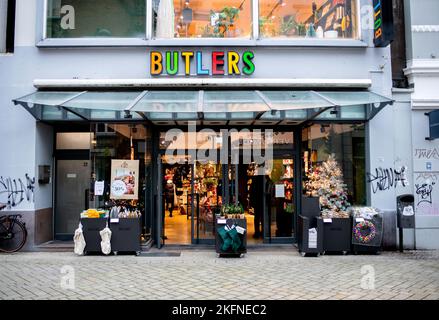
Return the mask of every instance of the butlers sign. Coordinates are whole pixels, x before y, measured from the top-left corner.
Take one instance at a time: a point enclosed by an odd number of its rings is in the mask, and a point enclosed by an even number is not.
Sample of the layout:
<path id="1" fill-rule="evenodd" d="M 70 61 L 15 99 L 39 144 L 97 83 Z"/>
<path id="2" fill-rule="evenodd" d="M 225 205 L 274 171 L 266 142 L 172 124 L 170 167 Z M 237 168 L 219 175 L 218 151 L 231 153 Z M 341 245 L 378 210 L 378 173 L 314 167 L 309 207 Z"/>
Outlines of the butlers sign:
<path id="1" fill-rule="evenodd" d="M 234 51 L 215 51 L 209 54 L 201 51 L 170 51 L 164 52 L 152 51 L 150 54 L 150 75 L 155 76 L 165 74 L 172 76 L 183 74 L 187 76 L 193 75 L 202 76 L 241 75 L 249 76 L 253 74 L 255 70 L 255 65 L 253 60 L 255 56 L 252 51 L 246 51 L 241 54 Z"/>

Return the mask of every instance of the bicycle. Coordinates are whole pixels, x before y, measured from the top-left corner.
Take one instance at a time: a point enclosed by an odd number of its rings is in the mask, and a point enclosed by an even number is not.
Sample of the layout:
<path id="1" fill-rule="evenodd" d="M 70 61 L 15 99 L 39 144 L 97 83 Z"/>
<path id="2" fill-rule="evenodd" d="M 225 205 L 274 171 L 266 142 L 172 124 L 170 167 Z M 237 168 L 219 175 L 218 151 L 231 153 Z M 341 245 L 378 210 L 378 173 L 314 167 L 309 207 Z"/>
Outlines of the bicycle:
<path id="1" fill-rule="evenodd" d="M 0 252 L 9 253 L 17 252 L 23 247 L 26 242 L 28 233 L 24 222 L 23 222 L 18 219 L 22 218 L 22 215 L 17 214 L 13 215 L 7 215 L 0 217 Z M 6 205 L 0 204 L 0 211 L 7 207 Z"/>

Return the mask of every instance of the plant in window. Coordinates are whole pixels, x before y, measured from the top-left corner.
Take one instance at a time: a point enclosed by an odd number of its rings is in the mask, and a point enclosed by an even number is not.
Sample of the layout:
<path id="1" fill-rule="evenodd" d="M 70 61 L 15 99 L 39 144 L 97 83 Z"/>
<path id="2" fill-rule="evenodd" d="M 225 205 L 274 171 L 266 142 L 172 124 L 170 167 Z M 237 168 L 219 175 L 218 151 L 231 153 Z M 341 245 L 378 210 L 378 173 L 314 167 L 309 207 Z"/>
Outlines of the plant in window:
<path id="1" fill-rule="evenodd" d="M 294 15 L 293 16 L 285 17 L 282 22 L 280 26 L 280 34 L 286 36 L 292 35 L 291 34 L 291 32 L 297 30 L 298 22 L 297 24 L 296 18 Z"/>
<path id="2" fill-rule="evenodd" d="M 229 36 L 229 31 L 233 30 L 235 21 L 239 18 L 239 14 L 240 10 L 238 8 L 230 7 L 224 7 L 219 13 L 215 24 L 214 31 L 214 35 L 221 38 Z M 215 16 L 216 14 L 212 9 L 211 16 Z"/>
<path id="3" fill-rule="evenodd" d="M 306 25 L 303 23 L 298 23 L 296 27 L 296 32 L 298 36 L 305 36 L 306 34 Z"/>

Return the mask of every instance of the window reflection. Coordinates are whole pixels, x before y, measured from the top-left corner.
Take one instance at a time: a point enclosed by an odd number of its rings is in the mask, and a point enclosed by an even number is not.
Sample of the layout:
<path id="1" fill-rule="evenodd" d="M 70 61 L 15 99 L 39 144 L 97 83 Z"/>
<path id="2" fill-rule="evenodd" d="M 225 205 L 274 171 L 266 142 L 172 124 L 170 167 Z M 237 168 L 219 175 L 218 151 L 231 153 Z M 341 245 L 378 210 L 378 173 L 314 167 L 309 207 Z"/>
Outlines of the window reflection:
<path id="1" fill-rule="evenodd" d="M 259 9 L 260 13 L 259 22 L 260 33 L 262 38 L 279 38 L 283 37 L 296 38 L 324 38 L 328 39 L 347 38 L 356 38 L 356 15 L 357 9 L 356 4 L 357 0 L 259 0 Z"/>
<path id="2" fill-rule="evenodd" d="M 215 0 L 211 1 L 195 0 L 153 0 L 153 9 L 155 37 L 159 39 L 184 38 L 229 38 L 250 37 L 252 21 L 251 10 L 251 0 Z"/>
<path id="3" fill-rule="evenodd" d="M 146 27 L 146 0 L 126 0 L 122 1 L 118 0 L 47 0 L 47 38 L 70 38 L 95 37 L 144 38 Z"/>

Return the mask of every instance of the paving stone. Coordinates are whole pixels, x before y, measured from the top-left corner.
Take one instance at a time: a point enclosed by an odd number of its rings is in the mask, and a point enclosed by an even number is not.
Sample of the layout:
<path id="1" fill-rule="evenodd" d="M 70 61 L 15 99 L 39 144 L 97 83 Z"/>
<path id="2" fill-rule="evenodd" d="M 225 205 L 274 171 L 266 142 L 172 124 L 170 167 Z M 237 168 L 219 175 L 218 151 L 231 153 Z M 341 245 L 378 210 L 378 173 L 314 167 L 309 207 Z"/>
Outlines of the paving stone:
<path id="1" fill-rule="evenodd" d="M 289 299 L 293 300 L 308 299 L 346 300 L 359 299 L 363 300 L 416 299 L 439 300 L 439 251 L 422 251 L 398 253 L 390 252 L 375 256 L 323 256 L 319 258 L 303 258 L 295 252 L 276 251 L 250 252 L 242 259 L 218 259 L 213 252 L 200 250 L 187 250 L 179 257 L 92 256 L 78 257 L 69 252 L 57 253 L 43 252 L 8 255 L 0 255 L 0 299 L 102 300 L 109 299 L 205 299 L 219 300 L 240 299 Z M 375 290 L 366 290 L 361 286 L 363 277 L 360 270 L 365 264 L 375 268 Z M 61 270 L 63 266 L 73 266 L 76 287 L 72 290 L 61 288 L 63 276 Z"/>

